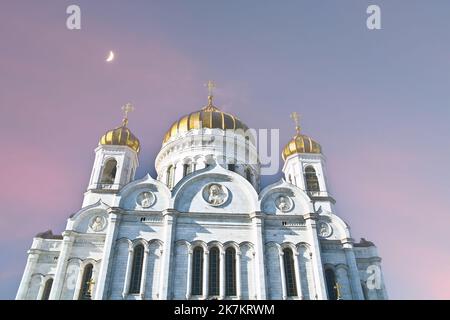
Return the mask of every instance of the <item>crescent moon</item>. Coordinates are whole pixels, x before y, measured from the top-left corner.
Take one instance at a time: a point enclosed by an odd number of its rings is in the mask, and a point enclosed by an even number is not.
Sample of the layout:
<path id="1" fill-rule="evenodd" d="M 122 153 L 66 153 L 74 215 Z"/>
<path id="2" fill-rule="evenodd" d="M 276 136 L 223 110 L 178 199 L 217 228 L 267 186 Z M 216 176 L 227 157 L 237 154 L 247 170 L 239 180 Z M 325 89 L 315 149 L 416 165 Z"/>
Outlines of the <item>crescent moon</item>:
<path id="1" fill-rule="evenodd" d="M 110 50 L 109 55 L 106 60 L 106 62 L 110 62 L 113 61 L 115 56 L 113 51 L 111 51 Z"/>

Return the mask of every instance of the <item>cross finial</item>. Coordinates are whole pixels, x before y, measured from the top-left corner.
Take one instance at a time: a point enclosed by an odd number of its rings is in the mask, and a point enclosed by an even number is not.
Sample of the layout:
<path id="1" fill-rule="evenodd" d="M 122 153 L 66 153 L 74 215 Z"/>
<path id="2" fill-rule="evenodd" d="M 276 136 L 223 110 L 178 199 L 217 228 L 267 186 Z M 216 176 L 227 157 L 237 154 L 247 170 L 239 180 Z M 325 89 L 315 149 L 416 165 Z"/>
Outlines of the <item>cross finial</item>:
<path id="1" fill-rule="evenodd" d="M 213 91 L 215 87 L 216 89 L 216 84 L 211 80 L 209 80 L 205 85 L 208 89 L 208 107 L 212 107 L 213 105 L 212 101 L 213 99 Z"/>
<path id="2" fill-rule="evenodd" d="M 208 89 L 208 92 L 209 96 L 213 96 L 213 91 L 215 87 L 216 89 L 216 84 L 211 80 L 209 80 L 206 85 Z"/>
<path id="3" fill-rule="evenodd" d="M 295 127 L 297 135 L 300 134 L 301 129 L 300 124 L 300 115 L 296 112 L 292 112 L 290 116 L 293 120 L 295 123 L 296 127 Z"/>
<path id="4" fill-rule="evenodd" d="M 124 113 L 123 125 L 126 126 L 127 126 L 128 122 L 128 113 L 134 111 L 134 108 L 131 103 L 127 103 L 121 108 Z"/>

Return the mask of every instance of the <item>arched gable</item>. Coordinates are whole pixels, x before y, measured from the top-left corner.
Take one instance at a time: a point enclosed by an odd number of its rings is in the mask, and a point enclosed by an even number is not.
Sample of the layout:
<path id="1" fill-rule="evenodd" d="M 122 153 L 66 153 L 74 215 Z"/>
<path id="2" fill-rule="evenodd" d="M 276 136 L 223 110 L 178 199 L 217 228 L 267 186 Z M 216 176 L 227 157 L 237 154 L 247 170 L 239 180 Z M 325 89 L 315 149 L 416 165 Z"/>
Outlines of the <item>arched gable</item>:
<path id="1" fill-rule="evenodd" d="M 231 171 L 225 169 L 218 165 L 212 165 L 208 168 L 191 174 L 182 179 L 173 190 L 172 194 L 173 206 L 177 211 L 184 212 L 233 213 L 247 213 L 254 212 L 258 207 L 258 197 L 256 191 L 252 185 L 240 175 Z M 209 187 L 214 184 L 219 185 L 223 188 L 220 192 L 222 198 L 218 205 L 213 205 Z"/>
<path id="2" fill-rule="evenodd" d="M 116 205 L 126 210 L 149 211 L 161 211 L 170 207 L 171 199 L 171 193 L 167 186 L 161 182 L 153 178 L 148 174 L 143 178 L 132 182 L 123 187 L 120 191 L 116 199 Z"/>
<path id="3" fill-rule="evenodd" d="M 105 233 L 107 229 L 108 219 L 108 212 L 107 210 L 111 208 L 100 200 L 94 204 L 85 207 L 80 210 L 69 218 L 66 230 L 70 230 L 75 231 L 81 233 Z"/>
<path id="4" fill-rule="evenodd" d="M 259 201 L 260 211 L 261 211 L 267 214 L 296 214 L 301 215 L 313 212 L 313 206 L 311 200 L 303 190 L 287 182 L 283 178 L 277 182 L 268 186 L 261 191 L 259 195 Z M 284 210 L 280 209 L 279 201 L 283 197 L 288 199 L 283 201 L 287 203 Z"/>

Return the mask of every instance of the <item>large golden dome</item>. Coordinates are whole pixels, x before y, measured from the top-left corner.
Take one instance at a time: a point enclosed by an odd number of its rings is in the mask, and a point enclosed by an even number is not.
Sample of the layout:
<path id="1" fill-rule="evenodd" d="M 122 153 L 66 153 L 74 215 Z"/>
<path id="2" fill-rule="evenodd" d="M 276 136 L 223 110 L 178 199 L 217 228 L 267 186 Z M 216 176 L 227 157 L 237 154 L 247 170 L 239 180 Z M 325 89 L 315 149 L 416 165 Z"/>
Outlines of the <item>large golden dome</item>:
<path id="1" fill-rule="evenodd" d="M 209 104 L 198 111 L 197 111 L 184 116 L 180 119 L 174 122 L 170 128 L 166 133 L 163 140 L 163 144 L 167 143 L 172 138 L 194 129 L 206 128 L 228 130 L 226 129 L 234 130 L 241 129 L 245 132 L 248 128 L 245 124 L 236 117 L 220 110 L 212 104 L 212 95 L 208 96 Z"/>
<path id="2" fill-rule="evenodd" d="M 309 153 L 321 154 L 321 145 L 309 137 L 300 133 L 301 129 L 299 123 L 299 115 L 295 112 L 291 113 L 291 117 L 294 121 L 296 125 L 296 134 L 283 149 L 282 156 L 283 160 L 285 160 L 290 156 L 294 154 Z"/>

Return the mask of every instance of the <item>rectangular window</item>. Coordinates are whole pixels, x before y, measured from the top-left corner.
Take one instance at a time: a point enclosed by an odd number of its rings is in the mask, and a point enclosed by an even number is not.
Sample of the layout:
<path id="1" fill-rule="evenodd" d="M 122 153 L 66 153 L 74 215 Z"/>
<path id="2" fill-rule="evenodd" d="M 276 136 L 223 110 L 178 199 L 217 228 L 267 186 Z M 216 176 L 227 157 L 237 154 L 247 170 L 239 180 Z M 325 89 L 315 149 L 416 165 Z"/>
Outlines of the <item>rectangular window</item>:
<path id="1" fill-rule="evenodd" d="M 194 249 L 193 254 L 192 275 L 192 289 L 191 291 L 192 295 L 201 295 L 202 293 L 202 285 L 203 263 L 203 249 L 198 247 Z"/>
<path id="2" fill-rule="evenodd" d="M 209 257 L 209 295 L 214 296 L 220 295 L 219 294 L 219 283 L 220 279 L 219 274 L 219 251 L 217 248 L 213 248 L 210 250 Z"/>
<path id="3" fill-rule="evenodd" d="M 226 296 L 236 296 L 236 258 L 235 251 L 233 248 L 229 248 L 226 250 L 225 261 L 225 269 L 226 277 L 225 281 L 226 285 L 225 292 Z"/>

